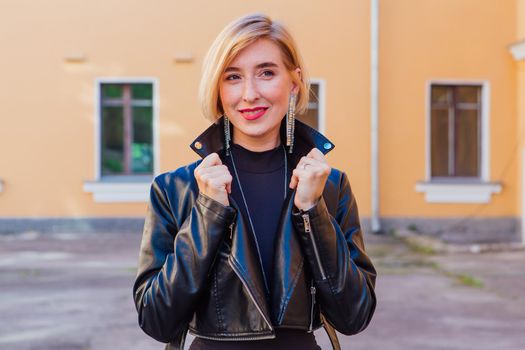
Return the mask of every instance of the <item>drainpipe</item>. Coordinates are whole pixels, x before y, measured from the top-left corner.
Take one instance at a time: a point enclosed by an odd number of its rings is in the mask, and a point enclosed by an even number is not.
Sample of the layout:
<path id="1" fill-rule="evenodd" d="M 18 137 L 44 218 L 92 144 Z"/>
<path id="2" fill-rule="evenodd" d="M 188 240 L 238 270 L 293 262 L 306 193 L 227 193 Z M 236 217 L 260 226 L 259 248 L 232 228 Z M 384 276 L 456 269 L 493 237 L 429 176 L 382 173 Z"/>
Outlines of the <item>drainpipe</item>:
<path id="1" fill-rule="evenodd" d="M 523 150 L 522 160 L 522 164 L 521 168 L 522 172 L 521 187 L 522 185 L 521 202 L 521 244 L 525 246 L 525 150 Z"/>
<path id="2" fill-rule="evenodd" d="M 371 227 L 373 233 L 382 233 L 379 217 L 379 165 L 378 158 L 379 154 L 378 139 L 378 66 L 378 47 L 379 5 L 379 0 L 371 0 L 371 203 L 372 207 L 371 214 Z"/>

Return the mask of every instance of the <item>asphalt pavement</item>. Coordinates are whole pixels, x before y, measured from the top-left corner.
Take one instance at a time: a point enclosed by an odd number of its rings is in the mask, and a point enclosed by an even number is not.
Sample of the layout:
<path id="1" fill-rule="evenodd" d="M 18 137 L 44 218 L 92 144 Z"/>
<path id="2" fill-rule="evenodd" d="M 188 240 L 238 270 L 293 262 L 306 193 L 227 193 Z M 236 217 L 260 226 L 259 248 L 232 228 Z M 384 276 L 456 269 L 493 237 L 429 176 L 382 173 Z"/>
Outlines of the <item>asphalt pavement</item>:
<path id="1" fill-rule="evenodd" d="M 150 338 L 139 329 L 132 297 L 132 290 L 141 238 L 140 234 L 121 233 L 95 234 L 59 234 L 29 232 L 21 234 L 0 236 L 0 350 L 138 350 L 163 349 L 163 345 Z M 395 237 L 367 235 L 366 245 L 378 270 L 377 288 L 378 306 L 372 324 L 360 334 L 349 337 L 339 335 L 343 349 L 362 350 L 385 349 L 389 350 L 432 349 L 525 350 L 525 250 L 476 253 L 438 253 L 410 245 Z M 329 342 L 323 330 L 317 330 L 316 337 L 322 349 L 330 349 Z"/>

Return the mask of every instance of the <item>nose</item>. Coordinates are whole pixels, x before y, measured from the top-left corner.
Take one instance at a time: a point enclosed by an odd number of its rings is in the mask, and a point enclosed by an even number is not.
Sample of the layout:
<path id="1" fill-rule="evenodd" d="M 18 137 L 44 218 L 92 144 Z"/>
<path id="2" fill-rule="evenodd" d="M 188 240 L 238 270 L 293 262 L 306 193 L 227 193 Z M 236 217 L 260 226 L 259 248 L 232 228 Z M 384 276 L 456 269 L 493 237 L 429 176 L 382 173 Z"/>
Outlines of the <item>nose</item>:
<path id="1" fill-rule="evenodd" d="M 256 100 L 259 98 L 259 94 L 256 82 L 252 79 L 246 79 L 243 88 L 243 100 L 246 102 L 251 102 Z"/>

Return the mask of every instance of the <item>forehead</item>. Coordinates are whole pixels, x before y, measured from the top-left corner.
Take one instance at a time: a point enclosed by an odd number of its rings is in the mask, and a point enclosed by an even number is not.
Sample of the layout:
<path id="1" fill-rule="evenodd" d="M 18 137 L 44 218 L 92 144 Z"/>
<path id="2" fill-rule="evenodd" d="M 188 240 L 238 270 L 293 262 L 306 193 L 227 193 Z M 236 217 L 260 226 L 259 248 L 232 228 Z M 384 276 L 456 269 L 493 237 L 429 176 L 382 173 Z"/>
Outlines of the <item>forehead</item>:
<path id="1" fill-rule="evenodd" d="M 279 66 L 284 66 L 281 49 L 276 43 L 268 39 L 259 39 L 241 50 L 226 67 L 244 68 L 256 66 L 262 63 L 271 62 L 276 64 Z"/>

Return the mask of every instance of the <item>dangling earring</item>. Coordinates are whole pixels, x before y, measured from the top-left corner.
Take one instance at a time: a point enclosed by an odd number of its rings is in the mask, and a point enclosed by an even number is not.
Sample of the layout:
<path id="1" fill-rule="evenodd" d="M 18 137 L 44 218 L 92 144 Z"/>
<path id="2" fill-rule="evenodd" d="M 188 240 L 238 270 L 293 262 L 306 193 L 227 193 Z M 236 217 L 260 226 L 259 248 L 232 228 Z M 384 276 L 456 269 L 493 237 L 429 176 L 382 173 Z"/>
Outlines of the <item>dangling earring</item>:
<path id="1" fill-rule="evenodd" d="M 225 144 L 226 156 L 229 156 L 230 154 L 230 143 L 231 139 L 230 128 L 230 123 L 228 118 L 225 114 L 223 117 L 224 124 L 224 128 Z"/>
<path id="2" fill-rule="evenodd" d="M 286 116 L 286 144 L 289 148 L 290 155 L 293 151 L 294 138 L 295 120 L 296 97 L 295 93 L 291 93 L 289 99 L 288 112 Z"/>

